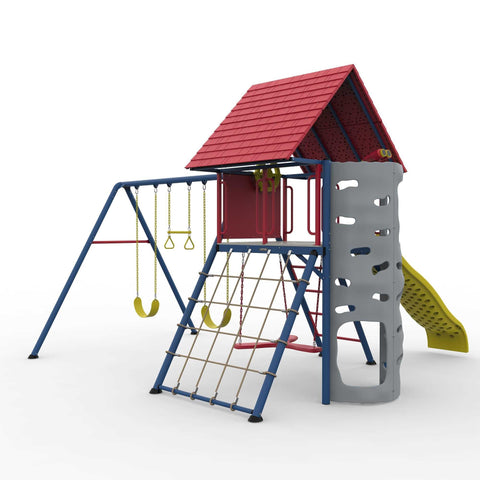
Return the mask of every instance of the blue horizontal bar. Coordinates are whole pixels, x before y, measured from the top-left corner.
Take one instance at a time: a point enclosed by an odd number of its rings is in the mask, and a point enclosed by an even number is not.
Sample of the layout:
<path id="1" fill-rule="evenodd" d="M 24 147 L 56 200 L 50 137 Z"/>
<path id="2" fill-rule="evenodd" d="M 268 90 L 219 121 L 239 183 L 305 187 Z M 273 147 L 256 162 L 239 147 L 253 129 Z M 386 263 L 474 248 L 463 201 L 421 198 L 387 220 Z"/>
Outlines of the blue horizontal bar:
<path id="1" fill-rule="evenodd" d="M 178 394 L 192 399 L 199 400 L 215 405 L 218 405 L 232 410 L 239 411 L 249 414 L 253 414 L 253 409 L 237 405 L 233 405 L 227 402 L 222 401 L 212 398 L 207 397 L 191 392 L 180 390 L 176 388 L 175 389 L 163 385 L 158 388 L 165 391 L 172 392 L 174 389 L 174 394 Z"/>
<path id="2" fill-rule="evenodd" d="M 175 177 L 165 178 L 146 180 L 130 181 L 126 182 L 120 182 L 116 184 L 114 188 L 118 189 L 122 188 L 135 187 L 146 186 L 169 185 L 179 183 L 191 183 L 200 182 L 205 183 L 209 181 L 216 181 L 218 176 L 211 174 L 213 175 L 203 175 L 193 176 Z"/>
<path id="3" fill-rule="evenodd" d="M 349 75 L 348 80 L 349 84 L 368 121 L 381 147 L 385 149 L 385 145 L 380 135 L 378 130 L 375 125 L 363 101 L 350 76 Z"/>
<path id="4" fill-rule="evenodd" d="M 321 256 L 323 252 L 323 247 L 314 245 L 297 245 L 293 244 L 283 245 L 276 245 L 275 243 L 263 244 L 255 244 L 241 243 L 237 244 L 233 243 L 224 243 L 220 244 L 217 244 L 218 251 L 227 252 L 231 250 L 235 252 L 248 252 L 250 249 L 252 253 L 268 253 L 268 251 L 275 254 L 286 254 L 291 251 L 294 254 L 303 254 L 308 255 L 315 251 Z"/>
<path id="5" fill-rule="evenodd" d="M 313 175 L 314 175 L 314 172 L 310 171 L 311 172 L 305 173 L 292 174 L 282 175 L 282 178 L 293 179 L 307 179 Z"/>
<path id="6" fill-rule="evenodd" d="M 292 157 L 292 160 L 296 162 L 299 165 L 313 165 L 322 164 L 326 161 L 328 161 L 328 159 L 326 160 L 308 159 L 301 157 Z"/>

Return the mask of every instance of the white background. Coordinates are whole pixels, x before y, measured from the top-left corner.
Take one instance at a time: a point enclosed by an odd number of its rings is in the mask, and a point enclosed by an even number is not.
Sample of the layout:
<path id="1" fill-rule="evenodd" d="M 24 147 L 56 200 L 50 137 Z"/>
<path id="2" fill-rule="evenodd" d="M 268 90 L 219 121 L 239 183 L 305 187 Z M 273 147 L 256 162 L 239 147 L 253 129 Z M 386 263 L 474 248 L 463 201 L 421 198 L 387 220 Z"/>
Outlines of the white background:
<path id="1" fill-rule="evenodd" d="M 1 162 L 0 337 L 0 477 L 11 479 L 144 478 L 148 475 L 206 478 L 240 478 L 278 475 L 334 475 L 338 478 L 476 478 L 478 474 L 479 409 L 478 208 L 479 151 L 478 18 L 474 1 L 333 2 L 317 1 L 168 2 L 158 1 L 17 1 L 0 1 L 0 158 Z M 141 321 L 131 307 L 135 287 L 134 246 L 97 247 L 90 253 L 36 362 L 26 359 L 113 184 L 117 181 L 185 175 L 184 166 L 252 84 L 351 63 L 356 65 L 408 170 L 400 189 L 402 250 L 408 261 L 428 279 L 469 332 L 470 354 L 427 350 L 425 332 L 403 312 L 405 334 L 401 397 L 393 403 L 372 406 L 334 404 L 322 407 L 319 359 L 287 351 L 265 410 L 263 424 L 249 425 L 245 415 L 167 395 L 147 395 L 180 317 L 173 298 L 166 294 L 158 317 Z M 189 295 L 201 260 L 201 249 L 186 255 L 179 249 L 165 255 L 184 298 Z M 134 234 L 133 218 L 124 197 L 117 201 L 98 238 L 123 238 Z M 194 190 L 195 240 L 200 247 L 200 189 Z M 143 271 L 145 298 L 149 296 L 151 256 L 146 256 Z M 178 193 L 175 215 L 181 229 L 185 213 Z M 160 232 L 166 229 L 163 206 Z M 213 234 L 214 196 L 210 227 Z"/>

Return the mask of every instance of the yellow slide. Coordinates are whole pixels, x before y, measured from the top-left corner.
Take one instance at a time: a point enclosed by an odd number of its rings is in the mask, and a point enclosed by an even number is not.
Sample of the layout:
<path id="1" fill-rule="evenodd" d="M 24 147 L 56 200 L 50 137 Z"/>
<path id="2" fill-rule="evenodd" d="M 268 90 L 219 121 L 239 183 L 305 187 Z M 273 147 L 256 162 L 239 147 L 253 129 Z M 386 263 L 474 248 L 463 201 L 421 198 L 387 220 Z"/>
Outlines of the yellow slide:
<path id="1" fill-rule="evenodd" d="M 456 319 L 447 308 L 437 293 L 425 278 L 412 268 L 406 260 L 402 257 L 402 266 L 405 282 L 404 290 L 402 294 L 401 303 L 410 316 L 426 330 L 428 342 L 428 347 L 463 352 L 468 352 L 468 341 L 466 332 L 461 322 Z"/>

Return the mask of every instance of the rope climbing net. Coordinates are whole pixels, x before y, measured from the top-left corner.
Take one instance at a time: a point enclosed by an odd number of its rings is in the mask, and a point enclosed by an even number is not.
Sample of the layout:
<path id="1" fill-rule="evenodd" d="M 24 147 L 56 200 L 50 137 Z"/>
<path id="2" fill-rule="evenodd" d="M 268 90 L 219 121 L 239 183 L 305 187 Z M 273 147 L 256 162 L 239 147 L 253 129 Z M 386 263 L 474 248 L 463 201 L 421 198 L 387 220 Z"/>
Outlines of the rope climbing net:
<path id="1" fill-rule="evenodd" d="M 192 399 L 201 398 L 217 405 L 220 392 L 229 397 L 227 403 L 232 410 L 244 408 L 238 406 L 239 399 L 249 378 L 253 375 L 261 379 L 268 375 L 277 376 L 268 370 L 268 358 L 263 349 L 266 344 L 273 346 L 282 341 L 274 333 L 279 334 L 287 316 L 291 311 L 288 307 L 288 300 L 285 291 L 285 284 L 299 284 L 303 279 L 294 280 L 284 278 L 287 269 L 291 264 L 291 252 L 286 253 L 279 275 L 267 275 L 269 265 L 273 257 L 270 250 L 266 252 L 259 272 L 255 275 L 246 275 L 246 271 L 252 256 L 252 250 L 242 253 L 240 271 L 237 275 L 226 274 L 232 263 L 233 252 L 230 248 L 219 272 L 215 273 L 200 272 L 209 282 L 213 282 L 211 294 L 208 299 L 204 290 L 203 299 L 188 298 L 196 303 L 203 303 L 199 324 L 196 328 L 197 335 L 190 337 L 192 342 L 173 352 L 166 352 L 179 360 L 169 372 L 169 377 L 166 383 L 175 386 L 169 390 L 174 394 L 182 394 Z M 227 292 L 227 278 L 233 281 L 224 302 L 221 298 L 221 291 Z M 244 340 L 248 340 L 250 346 L 248 350 L 239 348 Z M 221 315 L 219 323 L 211 321 L 215 314 Z M 191 327 L 177 324 L 187 330 Z M 210 310 L 216 305 L 217 310 Z M 232 316 L 239 321 L 232 321 Z M 204 394 L 198 390 L 205 390 Z"/>

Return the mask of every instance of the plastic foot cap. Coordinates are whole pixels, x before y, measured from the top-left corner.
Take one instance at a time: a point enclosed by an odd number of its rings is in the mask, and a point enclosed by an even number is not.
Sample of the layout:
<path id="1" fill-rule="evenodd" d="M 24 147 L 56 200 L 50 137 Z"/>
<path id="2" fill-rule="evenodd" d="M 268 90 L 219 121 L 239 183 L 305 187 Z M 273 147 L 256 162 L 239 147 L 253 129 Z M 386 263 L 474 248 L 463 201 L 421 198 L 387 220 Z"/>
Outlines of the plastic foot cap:
<path id="1" fill-rule="evenodd" d="M 30 354 L 28 357 L 28 359 L 37 359 L 38 357 L 38 355 L 36 354 Z"/>
<path id="2" fill-rule="evenodd" d="M 263 421 L 263 418 L 261 416 L 257 416 L 251 415 L 248 420 L 248 422 L 253 423 L 259 423 Z"/>
<path id="3" fill-rule="evenodd" d="M 162 393 L 162 390 L 158 388 L 152 388 L 149 393 L 152 394 L 158 394 Z"/>
<path id="4" fill-rule="evenodd" d="M 193 335 L 197 335 L 198 331 L 196 330 L 191 330 L 190 334 Z"/>
<path id="5" fill-rule="evenodd" d="M 372 361 L 367 361 L 366 364 L 369 365 L 376 365 L 376 363 L 373 359 Z"/>

